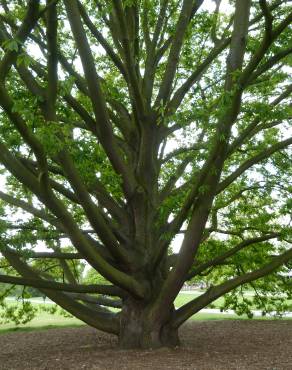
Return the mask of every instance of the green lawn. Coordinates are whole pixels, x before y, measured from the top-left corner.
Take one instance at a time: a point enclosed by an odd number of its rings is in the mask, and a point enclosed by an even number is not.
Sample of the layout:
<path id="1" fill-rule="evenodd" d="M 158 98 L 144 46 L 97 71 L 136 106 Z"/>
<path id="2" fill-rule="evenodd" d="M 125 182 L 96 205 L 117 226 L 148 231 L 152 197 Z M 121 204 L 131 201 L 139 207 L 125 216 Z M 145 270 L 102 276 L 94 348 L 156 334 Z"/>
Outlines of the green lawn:
<path id="1" fill-rule="evenodd" d="M 175 307 L 179 307 L 187 303 L 191 300 L 195 298 L 204 293 L 204 292 L 197 291 L 195 292 L 188 292 L 179 294 L 175 301 Z M 212 308 L 220 308 L 220 306 L 222 306 L 224 302 L 224 298 L 220 297 L 212 303 Z M 252 292 L 246 292 L 246 298 L 251 299 L 253 295 Z M 292 310 L 292 300 L 287 300 L 289 301 L 285 301 L 289 304 L 289 308 L 291 312 Z M 257 308 L 252 306 L 252 310 Z"/>
<path id="2" fill-rule="evenodd" d="M 31 321 L 26 324 L 22 325 L 15 325 L 14 323 L 0 324 L 0 334 L 8 331 L 27 330 L 36 330 L 40 328 L 48 328 L 55 327 L 84 325 L 81 321 L 75 318 L 65 317 L 57 313 L 53 314 L 39 310 L 37 316 Z M 33 303 L 33 306 L 39 308 L 41 304 Z"/>
<path id="3" fill-rule="evenodd" d="M 83 322 L 75 318 L 65 317 L 57 313 L 53 314 L 46 312 L 40 310 L 35 318 L 27 324 L 21 325 L 16 326 L 14 323 L 0 324 L 0 334 L 11 331 L 36 330 L 70 326 L 79 326 L 84 325 Z M 191 318 L 194 320 L 213 320 L 248 319 L 245 315 L 240 317 L 236 315 L 227 314 L 207 313 L 198 313 Z M 175 302 L 176 307 L 179 307 L 184 304 L 203 293 L 199 292 L 190 293 L 183 293 L 178 296 Z M 224 299 L 220 298 L 214 303 L 216 307 L 219 307 L 223 300 Z M 39 308 L 42 304 L 36 303 L 32 303 L 35 307 Z M 257 319 L 272 319 L 274 318 L 259 317 L 254 318 Z M 50 306 L 47 303 L 46 306 Z"/>
<path id="4" fill-rule="evenodd" d="M 178 307 L 179 307 L 187 303 L 191 300 L 197 297 L 203 293 L 205 292 L 201 292 L 197 291 L 199 292 L 183 293 L 179 294 L 175 301 L 175 306 Z M 215 301 L 212 304 L 212 308 L 220 308 L 220 307 L 224 302 L 224 298 L 220 297 L 222 298 L 219 298 Z"/>

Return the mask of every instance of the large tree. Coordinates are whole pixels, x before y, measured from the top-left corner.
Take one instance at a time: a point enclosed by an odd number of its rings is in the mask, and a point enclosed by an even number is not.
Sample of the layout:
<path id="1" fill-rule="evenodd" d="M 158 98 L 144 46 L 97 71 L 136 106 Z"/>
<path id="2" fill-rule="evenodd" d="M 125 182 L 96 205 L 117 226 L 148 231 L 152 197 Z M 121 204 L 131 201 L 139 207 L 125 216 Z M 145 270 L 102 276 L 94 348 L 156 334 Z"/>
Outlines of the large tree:
<path id="1" fill-rule="evenodd" d="M 36 287 L 67 311 L 95 328 L 118 335 L 121 347 L 154 347 L 179 344 L 177 330 L 188 318 L 219 297 L 227 294 L 227 302 L 236 304 L 236 291 L 246 283 L 256 290 L 258 305 L 267 303 L 263 292 L 277 290 L 291 295 L 291 285 L 284 274 L 292 260 L 292 249 L 289 245 L 289 193 L 292 175 L 288 149 L 292 142 L 287 124 L 291 116 L 291 33 L 292 11 L 288 0 L 231 0 L 226 14 L 220 7 L 221 1 L 201 0 L 46 0 L 0 0 L 0 58 L 0 164 L 5 186 L 1 191 L 1 249 L 4 272 L 0 276 L 0 282 Z M 206 278 L 210 287 L 205 293 L 178 309 L 174 308 L 174 301 L 184 283 L 191 279 L 198 281 Z M 83 259 L 111 284 L 81 284 L 74 262 Z M 179 252 L 173 253 L 172 240 L 182 234 Z M 64 280 L 52 272 L 56 263 L 63 272 Z M 47 252 L 35 251 L 41 241 L 48 247 Z M 118 312 L 105 307 L 118 307 Z"/>

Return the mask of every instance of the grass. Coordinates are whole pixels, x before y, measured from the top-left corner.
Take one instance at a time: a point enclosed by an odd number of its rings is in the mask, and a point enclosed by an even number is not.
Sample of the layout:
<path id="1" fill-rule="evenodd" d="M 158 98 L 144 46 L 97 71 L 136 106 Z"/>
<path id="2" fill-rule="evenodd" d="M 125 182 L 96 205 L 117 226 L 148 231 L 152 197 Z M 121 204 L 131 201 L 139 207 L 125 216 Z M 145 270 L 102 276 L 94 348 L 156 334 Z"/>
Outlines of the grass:
<path id="1" fill-rule="evenodd" d="M 203 293 L 204 293 L 203 291 L 201 292 L 197 291 L 199 292 L 183 293 L 179 294 L 175 301 L 175 306 L 178 307 L 179 307 L 187 303 L 193 299 L 199 296 Z M 220 297 L 212 303 L 212 308 L 220 308 L 221 304 L 222 306 L 224 302 L 224 298 Z"/>
<path id="2" fill-rule="evenodd" d="M 194 292 L 188 292 L 179 294 L 175 301 L 175 307 L 179 307 L 187 303 L 193 299 L 204 293 L 203 291 L 198 291 Z M 212 303 L 212 308 L 217 308 L 219 309 L 224 303 L 224 298 L 220 297 Z M 292 300 L 287 300 L 288 306 L 288 310 L 292 311 Z M 253 295 L 252 292 L 247 292 L 246 297 L 247 298 L 251 299 Z M 251 306 L 252 309 L 257 310 L 256 306 Z"/>
<path id="3" fill-rule="evenodd" d="M 14 326 L 9 325 L 5 328 L 2 329 L 2 325 L 1 324 L 0 331 L 0 335 L 2 334 L 14 332 L 27 332 L 45 330 L 63 328 L 70 327 L 68 328 L 75 327 L 79 327 L 87 325 L 80 321 L 80 323 L 75 323 L 77 324 L 71 323 L 67 323 L 61 322 L 59 325 L 57 322 L 52 325 L 47 325 L 29 326 L 31 323 L 24 326 L 23 325 L 17 326 L 12 325 Z"/>
<path id="4" fill-rule="evenodd" d="M 26 324 L 15 325 L 14 323 L 0 324 L 0 334 L 5 333 L 11 331 L 25 331 L 54 328 L 56 327 L 77 326 L 84 325 L 84 323 L 76 318 L 65 317 L 57 313 L 53 314 L 39 310 L 37 316 L 32 320 Z M 39 308 L 43 304 L 33 303 L 33 306 Z"/>
<path id="5" fill-rule="evenodd" d="M 26 324 L 16 326 L 14 323 L 0 324 L 0 335 L 8 332 L 31 331 L 36 330 L 43 330 L 55 328 L 68 327 L 75 327 L 84 325 L 84 323 L 76 318 L 65 317 L 57 313 L 53 314 L 39 310 L 38 314 L 33 320 Z M 204 313 L 198 313 L 192 317 L 192 320 L 243 320 L 247 319 L 247 315 L 239 316 L 232 314 Z M 193 292 L 191 293 L 183 293 L 178 296 L 175 302 L 175 306 L 179 307 L 193 299 L 201 294 L 201 292 Z M 253 319 L 260 320 L 272 320 L 275 318 L 267 317 L 256 317 Z M 214 302 L 215 306 L 219 307 L 222 302 L 222 298 L 220 298 Z M 44 304 L 36 303 L 32 304 L 38 308 Z"/>

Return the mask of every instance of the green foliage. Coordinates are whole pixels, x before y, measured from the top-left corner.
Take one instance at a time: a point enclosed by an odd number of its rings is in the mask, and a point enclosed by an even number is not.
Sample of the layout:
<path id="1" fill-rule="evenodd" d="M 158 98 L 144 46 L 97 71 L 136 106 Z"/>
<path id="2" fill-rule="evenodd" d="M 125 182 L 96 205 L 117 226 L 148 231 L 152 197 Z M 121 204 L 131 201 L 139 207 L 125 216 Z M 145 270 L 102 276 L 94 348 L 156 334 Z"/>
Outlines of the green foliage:
<path id="1" fill-rule="evenodd" d="M 25 324 L 32 320 L 36 315 L 37 313 L 37 309 L 29 302 L 24 300 L 22 301 L 17 303 L 16 305 L 12 304 L 7 304 L 2 301 L 0 303 L 0 317 L 1 319 L 0 324 L 4 324 L 9 322 L 13 322 L 16 325 Z"/>
<path id="2" fill-rule="evenodd" d="M 59 152 L 63 150 L 62 149 L 71 145 L 72 128 L 68 125 L 60 125 L 60 123 L 49 121 L 51 122 L 43 123 L 36 131 L 36 135 L 49 155 L 54 156 Z"/>
<path id="3" fill-rule="evenodd" d="M 17 52 L 19 49 L 19 42 L 15 39 L 11 39 L 4 41 L 2 44 L 3 48 L 7 51 L 13 51 Z"/>
<path id="4" fill-rule="evenodd" d="M 83 283 L 86 284 L 109 284 L 111 283 L 95 270 L 92 268 L 90 268 L 87 272 L 83 279 Z"/>

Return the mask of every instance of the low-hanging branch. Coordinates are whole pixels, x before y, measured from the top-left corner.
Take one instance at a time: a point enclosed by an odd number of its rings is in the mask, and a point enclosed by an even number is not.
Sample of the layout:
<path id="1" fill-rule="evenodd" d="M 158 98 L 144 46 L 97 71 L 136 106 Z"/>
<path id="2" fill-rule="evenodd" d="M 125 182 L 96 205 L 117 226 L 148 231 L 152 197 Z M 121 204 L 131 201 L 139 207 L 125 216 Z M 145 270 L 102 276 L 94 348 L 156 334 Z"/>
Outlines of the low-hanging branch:
<path id="1" fill-rule="evenodd" d="M 77 284 L 79 285 L 71 284 L 66 284 L 42 279 L 24 278 L 0 274 L 0 282 L 17 285 L 31 286 L 32 287 L 52 290 L 68 292 L 81 293 L 95 293 L 108 295 L 115 296 L 123 296 L 122 291 L 113 286 L 107 285 L 94 285 L 96 284 L 89 285 L 85 285 Z"/>
<path id="2" fill-rule="evenodd" d="M 78 259 L 82 259 L 82 257 L 79 253 L 63 252 L 35 252 L 28 250 L 30 251 L 22 251 L 22 253 L 10 250 L 11 253 L 14 253 L 19 255 L 27 259 L 40 259 L 44 258 L 53 259 L 63 259 L 67 260 Z"/>
<path id="3" fill-rule="evenodd" d="M 215 266 L 220 264 L 230 257 L 234 256 L 235 254 L 248 246 L 265 241 L 276 238 L 280 236 L 280 233 L 271 233 L 273 234 L 269 234 L 245 240 L 228 250 L 224 253 L 206 262 L 194 267 L 188 276 L 188 279 L 192 279 L 194 276 L 198 275 L 210 267 L 215 267 Z"/>
<path id="4" fill-rule="evenodd" d="M 110 299 L 106 297 L 101 296 L 97 297 L 95 296 L 91 296 L 87 294 L 74 293 L 70 293 L 70 297 L 74 298 L 74 299 L 89 303 L 96 305 L 98 305 L 120 309 L 122 308 L 122 301 L 120 300 L 114 299 Z"/>
<path id="5" fill-rule="evenodd" d="M 289 249 L 284 253 L 280 255 L 273 258 L 270 263 L 265 264 L 264 266 L 254 271 L 245 273 L 245 274 L 236 277 L 216 286 L 214 286 L 209 289 L 203 294 L 197 298 L 189 302 L 185 305 L 178 309 L 176 313 L 176 317 L 174 321 L 174 326 L 179 326 L 186 320 L 195 313 L 224 294 L 246 283 L 254 281 L 266 275 L 275 271 L 287 261 L 291 260 L 292 256 L 292 249 Z"/>

